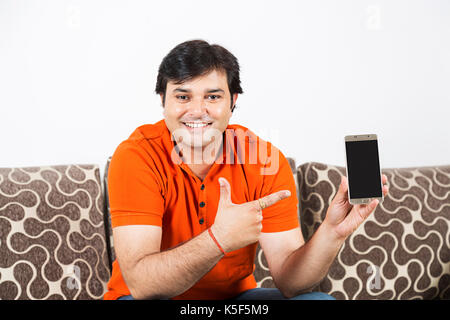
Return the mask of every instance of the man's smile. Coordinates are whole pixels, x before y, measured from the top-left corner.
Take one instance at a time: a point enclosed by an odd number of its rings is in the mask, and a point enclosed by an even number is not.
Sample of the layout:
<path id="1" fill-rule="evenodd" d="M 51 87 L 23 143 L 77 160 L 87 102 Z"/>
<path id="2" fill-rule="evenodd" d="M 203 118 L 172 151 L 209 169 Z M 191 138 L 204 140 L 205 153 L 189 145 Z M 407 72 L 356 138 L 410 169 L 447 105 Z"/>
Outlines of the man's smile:
<path id="1" fill-rule="evenodd" d="M 208 128 L 211 126 L 212 122 L 183 122 L 181 123 L 185 126 L 184 127 L 191 131 L 197 131 Z"/>

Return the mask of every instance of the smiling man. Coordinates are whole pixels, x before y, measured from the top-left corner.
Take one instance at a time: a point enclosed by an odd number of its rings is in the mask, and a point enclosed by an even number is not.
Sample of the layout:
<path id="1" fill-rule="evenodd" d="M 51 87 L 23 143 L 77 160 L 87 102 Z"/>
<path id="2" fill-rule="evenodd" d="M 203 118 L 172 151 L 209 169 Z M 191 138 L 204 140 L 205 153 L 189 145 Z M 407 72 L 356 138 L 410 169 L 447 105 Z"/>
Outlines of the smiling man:
<path id="1" fill-rule="evenodd" d="M 378 202 L 353 207 L 348 203 L 346 178 L 344 178 L 322 224 L 310 240 L 305 244 L 299 225 L 295 184 L 288 162 L 283 154 L 269 142 L 264 141 L 244 126 L 229 123 L 239 94 L 243 92 L 240 85 L 239 66 L 236 58 L 225 48 L 198 39 L 178 44 L 161 62 L 155 92 L 161 96 L 164 118 L 156 123 L 141 126 L 118 146 L 111 160 L 108 176 L 108 184 L 114 243 L 117 259 L 113 264 L 113 270 L 104 299 L 332 299 L 327 294 L 306 292 L 323 278 L 346 238 L 373 212 Z M 254 260 L 258 242 L 261 245 L 277 288 L 257 288 L 253 274 Z"/>

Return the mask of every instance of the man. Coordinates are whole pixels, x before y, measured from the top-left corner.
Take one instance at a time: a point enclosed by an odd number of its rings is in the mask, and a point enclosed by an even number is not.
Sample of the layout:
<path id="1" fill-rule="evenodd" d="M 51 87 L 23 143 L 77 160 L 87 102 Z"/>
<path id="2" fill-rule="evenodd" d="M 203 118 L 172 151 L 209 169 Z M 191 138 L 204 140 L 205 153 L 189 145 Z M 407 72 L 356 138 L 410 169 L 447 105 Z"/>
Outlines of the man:
<path id="1" fill-rule="evenodd" d="M 329 208 L 324 221 L 310 240 L 305 244 L 299 225 L 295 184 L 288 162 L 282 153 L 269 142 L 265 142 L 243 126 L 228 124 L 241 92 L 238 60 L 223 47 L 200 40 L 194 40 L 178 44 L 163 60 L 159 69 L 156 91 L 161 97 L 164 120 L 137 128 L 130 137 L 119 145 L 112 158 L 109 169 L 109 194 L 116 258 L 105 299 L 325 299 L 333 297 L 319 293 L 305 293 L 323 278 L 346 238 L 375 210 L 377 200 L 368 205 L 350 206 L 347 197 L 347 186 L 345 176 Z M 253 274 L 253 264 L 258 241 L 263 250 L 277 289 L 257 288 Z"/>

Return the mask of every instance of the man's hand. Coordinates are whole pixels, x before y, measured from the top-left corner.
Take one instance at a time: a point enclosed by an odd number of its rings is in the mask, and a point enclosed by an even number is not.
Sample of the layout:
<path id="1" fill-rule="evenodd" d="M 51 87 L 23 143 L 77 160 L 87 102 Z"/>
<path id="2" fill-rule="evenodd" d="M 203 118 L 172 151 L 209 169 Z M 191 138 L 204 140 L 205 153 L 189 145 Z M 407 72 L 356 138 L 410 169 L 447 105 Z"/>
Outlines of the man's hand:
<path id="1" fill-rule="evenodd" d="M 378 200 L 374 200 L 366 205 L 350 205 L 348 197 L 348 184 L 346 176 L 342 176 L 341 183 L 338 191 L 331 203 L 329 207 L 324 221 L 322 222 L 327 226 L 334 230 L 338 237 L 344 239 L 346 238 L 357 229 L 360 224 L 375 210 L 379 202 Z M 382 174 L 383 192 L 384 196 L 388 195 L 387 176 Z"/>
<path id="2" fill-rule="evenodd" d="M 233 204 L 231 200 L 231 186 L 225 178 L 219 178 L 220 190 L 220 195 L 217 214 L 212 229 L 213 233 L 222 247 L 227 252 L 236 250 L 258 241 L 262 228 L 262 215 L 261 204 L 266 208 L 273 205 L 279 201 L 290 196 L 290 190 L 284 190 L 276 192 L 257 200 L 241 204 Z"/>

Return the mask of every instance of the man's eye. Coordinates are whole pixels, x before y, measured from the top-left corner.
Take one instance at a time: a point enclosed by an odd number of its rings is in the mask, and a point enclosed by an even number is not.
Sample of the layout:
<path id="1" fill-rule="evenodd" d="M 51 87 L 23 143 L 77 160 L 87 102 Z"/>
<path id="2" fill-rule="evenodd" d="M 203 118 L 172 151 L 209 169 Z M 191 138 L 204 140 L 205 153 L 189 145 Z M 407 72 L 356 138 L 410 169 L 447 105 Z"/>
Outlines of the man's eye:
<path id="1" fill-rule="evenodd" d="M 177 99 L 182 100 L 186 100 L 188 97 L 184 95 L 179 95 L 181 96 L 177 96 Z"/>
<path id="2" fill-rule="evenodd" d="M 215 98 L 211 100 L 216 100 L 220 98 L 220 96 L 218 95 L 209 95 L 209 97 L 215 97 Z"/>

